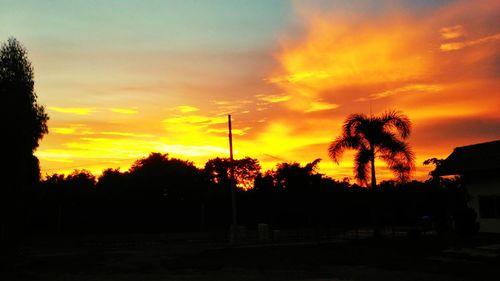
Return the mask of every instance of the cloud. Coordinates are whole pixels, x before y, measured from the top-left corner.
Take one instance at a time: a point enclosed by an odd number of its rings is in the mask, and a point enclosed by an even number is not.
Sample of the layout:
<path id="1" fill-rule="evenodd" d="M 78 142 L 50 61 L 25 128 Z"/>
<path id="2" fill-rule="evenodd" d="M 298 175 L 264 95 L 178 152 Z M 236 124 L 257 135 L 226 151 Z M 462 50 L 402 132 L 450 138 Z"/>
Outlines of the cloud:
<path id="1" fill-rule="evenodd" d="M 288 101 L 291 97 L 288 95 L 280 94 L 282 95 L 267 95 L 259 94 L 254 97 L 258 98 L 256 99 L 262 101 L 269 103 L 278 103 L 286 101 Z"/>
<path id="2" fill-rule="evenodd" d="M 387 5 L 378 5 L 379 1 L 369 1 L 376 10 L 367 7 L 362 14 L 344 7 L 350 5 L 329 1 L 331 10 L 318 5 L 318 1 L 296 1 L 293 5 L 316 6 L 315 10 L 297 8 L 293 26 L 278 35 L 273 34 L 279 45 L 272 46 L 264 56 L 240 59 L 238 63 L 231 56 L 219 55 L 210 60 L 185 60 L 197 54 L 165 58 L 162 54 L 137 54 L 137 64 L 146 56 L 148 63 L 141 65 L 140 74 L 121 72 L 114 77 L 112 85 L 95 77 L 77 90 L 70 80 L 64 82 L 80 94 L 93 92 L 88 114 L 99 111 L 91 116 L 54 115 L 50 122 L 51 133 L 44 138 L 40 149 L 42 168 L 57 169 L 66 161 L 72 161 L 95 170 L 112 166 L 128 167 L 137 159 L 153 151 L 167 152 L 173 156 L 193 160 L 200 168 L 210 157 L 228 157 L 227 114 L 232 113 L 235 157 L 249 156 L 259 158 L 264 168 L 273 168 L 275 163 L 284 160 L 305 163 L 322 157 L 321 171 L 336 178 L 352 175 L 352 154 L 347 153 L 338 167 L 328 160 L 326 147 L 340 132 L 345 117 L 352 113 L 377 114 L 387 109 L 399 109 L 409 116 L 415 127 L 409 141 L 417 153 L 418 165 L 423 157 L 445 157 L 457 145 L 479 142 L 488 138 L 498 138 L 498 106 L 500 102 L 498 78 L 498 20 L 498 1 L 440 1 L 428 9 L 415 10 L 387 9 L 394 1 L 386 1 Z M 141 114 L 117 115 L 109 112 L 119 104 L 125 109 L 135 109 L 136 104 L 141 107 Z M 379 162 L 381 179 L 393 178 Z M 139 88 L 135 89 L 120 89 L 124 81 Z M 416 173 L 424 178 L 428 173 L 419 165 Z M 74 128 L 71 123 L 85 123 L 88 127 Z M 108 85 L 102 89 L 94 90 L 100 83 Z M 365 0 L 354 5 L 365 6 Z M 122 58 L 129 58 L 129 54 L 121 54 Z M 46 88 L 38 92 L 53 92 Z M 60 80 L 70 79 L 59 75 Z"/>
<path id="3" fill-rule="evenodd" d="M 254 100 L 248 99 L 242 98 L 244 99 L 226 100 L 220 100 L 212 102 L 214 103 L 216 107 L 215 111 L 217 112 L 216 115 L 224 115 L 237 113 L 241 113 L 250 109 L 253 109 L 253 106 L 255 102 Z M 245 97 L 247 96 L 241 95 Z"/>
<path id="4" fill-rule="evenodd" d="M 422 124 L 418 124 L 416 130 L 418 132 L 426 132 L 416 136 L 418 137 L 414 138 L 414 142 L 435 143 L 457 143 L 456 147 L 460 144 L 465 145 L 469 143 L 476 143 L 484 141 L 497 140 L 500 138 L 500 115 L 495 118 L 482 116 L 461 116 L 454 118 L 441 118 Z"/>
<path id="5" fill-rule="evenodd" d="M 180 105 L 182 106 L 177 106 L 176 109 L 183 113 L 187 113 L 199 111 L 199 108 L 187 105 Z"/>
<path id="6" fill-rule="evenodd" d="M 166 144 L 158 147 L 158 149 L 162 151 L 166 151 L 173 155 L 192 156 L 206 156 L 210 157 L 215 154 L 224 154 L 228 153 L 228 148 L 215 146 L 205 145 L 198 146 L 194 145 L 172 144 Z"/>
<path id="7" fill-rule="evenodd" d="M 352 113 L 378 114 L 388 109 L 402 110 L 413 122 L 416 129 L 409 142 L 418 153 L 417 158 L 449 154 L 448 141 L 476 143 L 486 139 L 485 135 L 499 137 L 497 130 L 492 130 L 497 126 L 498 110 L 491 105 L 500 103 L 498 80 L 498 50 L 494 48 L 499 39 L 498 13 L 489 8 L 494 2 L 458 1 L 439 5 L 438 9 L 421 11 L 425 15 L 398 10 L 382 10 L 377 16 L 368 14 L 344 16 L 341 9 L 322 10 L 318 8 L 298 9 L 301 21 L 301 33 L 288 33 L 282 37 L 281 47 L 275 55 L 280 66 L 269 74 L 267 80 L 277 87 L 282 94 L 291 97 L 282 103 L 286 107 L 274 108 L 275 115 L 266 116 L 266 123 L 275 124 L 279 120 L 285 123 L 293 139 L 307 136 L 312 139 L 332 140 L 339 134 L 343 119 Z M 317 145 L 307 146 L 305 139 L 302 145 L 287 151 L 284 155 L 297 159 L 306 159 L 306 154 L 327 158 L 325 141 Z M 440 126 L 429 126 L 439 119 L 443 127 L 449 122 L 450 126 L 459 133 L 452 133 Z M 418 162 L 417 177 L 427 177 L 427 169 Z M 464 126 L 455 125 L 456 118 L 463 118 Z M 351 164 L 352 157 L 345 157 L 344 167 Z M 384 179 L 393 177 L 390 173 L 382 172 Z M 482 117 L 480 122 L 468 122 L 478 116 Z M 310 5 L 301 1 L 298 8 Z M 444 138 L 442 131 L 454 137 Z M 299 113 L 316 112 L 307 116 Z M 380 170 L 385 171 L 384 165 L 380 163 Z M 369 105 L 359 101 L 371 101 Z M 474 129 L 470 126 L 477 126 L 483 129 Z M 265 132 L 280 135 L 276 131 Z M 464 50 L 460 52 L 449 52 L 452 50 Z M 330 170 L 336 175 L 338 171 Z M 288 137 L 277 137 L 281 140 Z M 320 110 L 325 108 L 334 110 Z"/>
<path id="8" fill-rule="evenodd" d="M 89 115 L 93 113 L 100 112 L 101 110 L 95 107 L 48 107 L 48 109 L 57 112 L 72 114 L 79 115 Z M 130 115 L 137 114 L 138 110 L 131 108 L 108 108 L 107 110 L 111 112 Z"/>
<path id="9" fill-rule="evenodd" d="M 431 84 L 412 84 L 404 86 L 371 94 L 366 98 L 363 97 L 356 100 L 361 101 L 374 100 L 388 97 L 399 94 L 404 94 L 421 93 L 423 92 L 427 93 L 440 91 L 442 89 L 439 85 Z"/>
<path id="10" fill-rule="evenodd" d="M 311 101 L 309 108 L 304 111 L 307 112 L 307 113 L 320 111 L 338 108 L 339 106 L 338 104 L 334 104 L 321 101 L 313 101 L 312 103 Z"/>
<path id="11" fill-rule="evenodd" d="M 462 42 L 458 42 L 444 43 L 439 46 L 441 50 L 446 52 L 451 51 L 455 51 L 468 47 L 483 44 L 494 42 L 500 40 L 500 33 L 488 36 L 474 40 L 466 41 Z"/>
<path id="12" fill-rule="evenodd" d="M 137 109 L 125 108 L 109 108 L 109 111 L 117 113 L 132 115 L 133 114 L 137 114 L 138 112 L 138 110 Z"/>
<path id="13" fill-rule="evenodd" d="M 443 39 L 455 39 L 464 36 L 465 32 L 464 27 L 460 25 L 457 25 L 449 27 L 444 27 L 439 30 Z"/>
<path id="14" fill-rule="evenodd" d="M 163 122 L 167 124 L 177 124 L 175 125 L 189 124 L 203 126 L 207 126 L 217 124 L 222 124 L 227 122 L 227 117 L 217 116 L 192 115 L 187 115 L 185 116 L 176 116 L 167 118 L 162 121 Z"/>
<path id="15" fill-rule="evenodd" d="M 247 127 L 240 129 L 236 128 L 232 129 L 232 134 L 241 136 L 246 135 L 248 131 L 252 129 L 251 127 Z M 212 133 L 228 135 L 228 130 L 227 128 L 223 128 L 219 129 L 212 128 L 207 130 L 208 133 Z"/>
<path id="16" fill-rule="evenodd" d="M 66 127 L 59 127 L 49 128 L 50 132 L 52 132 L 56 134 L 65 135 L 87 135 L 94 134 L 90 127 L 84 124 L 68 124 L 70 125 L 66 125 Z"/>
<path id="17" fill-rule="evenodd" d="M 61 134 L 68 135 L 73 134 L 76 130 L 76 128 L 65 128 L 57 127 L 55 128 L 50 128 L 50 131 L 55 133 L 57 134 Z"/>
<path id="18" fill-rule="evenodd" d="M 62 150 L 58 149 L 48 149 L 46 150 L 41 150 L 36 152 L 36 156 L 41 160 L 60 163 L 73 163 L 74 161 L 72 158 L 73 155 L 67 151 Z"/>
<path id="19" fill-rule="evenodd" d="M 153 135 L 149 134 L 140 134 L 129 132 L 120 132 L 106 131 L 104 132 L 100 132 L 101 135 L 121 136 L 128 137 L 133 137 L 146 138 L 153 137 Z"/>
<path id="20" fill-rule="evenodd" d="M 334 73 L 326 71 L 301 71 L 303 72 L 298 72 L 288 75 L 273 77 L 268 80 L 274 83 L 281 83 L 285 82 L 290 83 L 295 83 L 308 80 L 318 80 L 327 78 L 331 77 L 335 74 Z"/>
<path id="21" fill-rule="evenodd" d="M 55 107 L 51 106 L 53 107 L 48 107 L 48 109 L 56 112 L 72 114 L 81 115 L 89 115 L 92 113 L 97 112 L 99 111 L 95 108 L 91 107 Z"/>

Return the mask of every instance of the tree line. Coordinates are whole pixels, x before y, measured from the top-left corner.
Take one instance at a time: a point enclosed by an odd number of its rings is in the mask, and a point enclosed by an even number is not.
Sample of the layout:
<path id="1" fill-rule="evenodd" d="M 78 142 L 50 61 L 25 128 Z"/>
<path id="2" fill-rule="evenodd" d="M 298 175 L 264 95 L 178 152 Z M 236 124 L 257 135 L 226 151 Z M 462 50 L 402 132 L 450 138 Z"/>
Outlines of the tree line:
<path id="1" fill-rule="evenodd" d="M 85 170 L 76 170 L 67 176 L 60 174 L 49 175 L 30 191 L 31 200 L 30 227 L 34 230 L 49 232 L 177 231 L 219 229 L 227 228 L 231 221 L 231 193 L 230 160 L 226 158 L 215 158 L 208 161 L 203 168 L 197 168 L 192 162 L 170 157 L 162 153 L 152 153 L 147 157 L 137 160 L 129 170 L 107 169 L 98 177 Z M 237 193 L 238 222 L 253 228 L 259 223 L 266 223 L 276 228 L 307 228 L 329 229 L 371 226 L 373 212 L 377 209 L 378 223 L 388 226 L 417 226 L 424 217 L 430 218 L 437 227 L 446 227 L 455 213 L 466 206 L 467 199 L 458 179 L 430 179 L 424 182 L 414 181 L 403 183 L 392 181 L 382 181 L 376 190 L 351 184 L 347 178 L 341 181 L 335 180 L 317 171 L 319 158 L 303 166 L 298 163 L 281 163 L 271 170 L 262 172 L 258 160 L 247 157 L 234 161 L 234 174 Z"/>

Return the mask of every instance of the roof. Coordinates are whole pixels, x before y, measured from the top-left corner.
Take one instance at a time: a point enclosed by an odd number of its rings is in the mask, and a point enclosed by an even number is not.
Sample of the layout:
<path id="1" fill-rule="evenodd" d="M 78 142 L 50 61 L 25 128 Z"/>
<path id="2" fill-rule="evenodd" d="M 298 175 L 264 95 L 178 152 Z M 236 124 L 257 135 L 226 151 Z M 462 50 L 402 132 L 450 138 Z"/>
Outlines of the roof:
<path id="1" fill-rule="evenodd" d="M 491 172 L 496 171 L 500 172 L 500 140 L 494 141 L 459 147 L 455 148 L 454 150 L 436 170 L 436 173 L 441 176 L 452 175 L 461 175 L 475 173 Z"/>

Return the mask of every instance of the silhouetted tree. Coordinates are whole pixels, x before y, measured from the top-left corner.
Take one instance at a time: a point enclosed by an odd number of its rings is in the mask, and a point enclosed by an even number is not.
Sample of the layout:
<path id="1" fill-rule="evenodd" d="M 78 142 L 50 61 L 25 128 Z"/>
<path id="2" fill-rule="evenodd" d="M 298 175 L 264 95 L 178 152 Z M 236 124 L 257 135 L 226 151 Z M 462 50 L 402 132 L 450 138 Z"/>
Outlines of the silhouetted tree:
<path id="1" fill-rule="evenodd" d="M 25 179 L 28 174 L 28 179 L 32 180 L 34 169 L 38 169 L 38 161 L 33 159 L 33 153 L 38 146 L 38 142 L 48 131 L 47 122 L 49 117 L 45 112 L 44 107 L 37 103 L 37 96 L 34 91 L 33 68 L 27 57 L 27 50 L 14 38 L 9 38 L 7 42 L 3 44 L 0 49 L 0 94 L 3 100 L 2 120 L 4 121 L 4 130 L 8 134 L 3 138 L 7 143 L 4 155 L 9 156 L 4 158 L 9 160 L 9 165 L 15 174 L 10 173 L 11 177 L 17 175 L 17 181 Z"/>
<path id="2" fill-rule="evenodd" d="M 431 177 L 431 181 L 435 183 L 435 184 L 439 184 L 439 176 L 436 172 L 443 163 L 445 159 L 431 158 L 430 159 L 426 159 L 423 163 L 423 165 L 427 166 L 428 165 L 434 165 L 434 170 L 430 171 L 429 174 Z"/>
<path id="3" fill-rule="evenodd" d="M 246 158 L 234 160 L 233 164 L 234 166 L 234 175 L 236 183 L 236 186 L 242 189 L 247 190 L 254 187 L 254 182 L 256 178 L 260 173 L 261 167 L 257 159 L 246 157 Z M 205 165 L 204 171 L 210 183 L 222 187 L 228 187 L 230 183 L 230 172 L 231 162 L 229 158 L 220 158 L 219 157 L 208 160 Z"/>
<path id="4" fill-rule="evenodd" d="M 367 184 L 368 173 L 371 172 L 371 184 L 372 188 L 376 188 L 375 159 L 378 157 L 387 163 L 390 170 L 393 171 L 402 182 L 407 181 L 414 167 L 414 155 L 408 143 L 403 141 L 409 137 L 411 130 L 411 122 L 407 116 L 397 111 L 389 111 L 379 116 L 367 116 L 363 114 L 351 114 L 345 121 L 342 130 L 342 134 L 333 141 L 328 148 L 329 156 L 338 164 L 340 158 L 346 149 L 352 149 L 357 150 L 354 161 L 354 171 L 356 179 L 362 184 Z"/>
<path id="5" fill-rule="evenodd" d="M 316 159 L 312 162 L 307 164 L 303 167 L 298 163 L 281 163 L 277 165 L 277 169 L 274 173 L 274 178 L 275 178 L 277 187 L 282 189 L 295 190 L 306 189 L 304 190 L 309 191 L 313 181 L 321 177 L 321 175 L 316 174 L 317 167 L 321 159 Z"/>
<path id="6" fill-rule="evenodd" d="M 206 174 L 201 173 L 191 162 L 173 158 L 161 153 L 152 153 L 147 157 L 137 160 L 129 171 L 121 172 L 117 169 L 105 169 L 96 184 L 93 175 L 86 171 L 75 171 L 67 176 L 56 174 L 46 176 L 37 190 L 36 211 L 32 213 L 31 228 L 64 234 L 70 232 L 113 232 L 172 231 L 200 229 L 225 229 L 231 220 L 231 204 L 230 189 L 222 184 L 228 180 L 228 168 L 224 159 L 208 161 L 220 171 L 209 184 Z M 293 163 L 281 163 L 273 170 L 257 174 L 254 180 L 254 189 L 238 189 L 238 222 L 251 228 L 258 223 L 269 223 L 273 228 L 284 229 L 290 228 L 313 229 L 317 239 L 346 228 L 365 227 L 374 222 L 381 226 L 398 225 L 415 226 L 422 225 L 424 217 L 439 229 L 451 229 L 451 217 L 460 220 L 461 226 L 470 226 L 470 215 L 460 216 L 467 202 L 459 179 L 442 179 L 438 186 L 429 181 L 423 182 L 414 181 L 403 183 L 396 181 L 382 181 L 376 190 L 350 185 L 348 178 L 338 182 L 317 172 L 318 160 L 304 165 Z M 370 221 L 371 217 L 366 215 L 376 211 L 376 221 Z M 257 161 L 247 161 L 255 172 L 254 165 Z"/>
<path id="7" fill-rule="evenodd" d="M 137 188 L 143 189 L 141 194 L 151 196 L 154 198 L 166 198 L 174 200 L 185 198 L 187 196 L 196 196 L 195 189 L 199 187 L 200 177 L 199 171 L 192 162 L 174 158 L 169 158 L 168 154 L 156 153 L 152 153 L 147 157 L 136 161 L 129 170 L 130 179 L 132 184 Z"/>
<path id="8" fill-rule="evenodd" d="M 38 146 L 38 142 L 48 131 L 47 123 L 48 117 L 43 107 L 37 103 L 37 96 L 34 91 L 33 68 L 28 58 L 26 49 L 14 38 L 10 38 L 0 46 L 0 95 L 2 99 L 2 108 L 1 119 L 3 123 L 3 140 L 4 144 L 3 159 L 6 164 L 2 169 L 2 177 L 5 181 L 0 191 L 1 204 L 0 240 L 6 240 L 10 237 L 20 236 L 12 232 L 20 230 L 20 222 L 25 205 L 23 195 L 27 187 L 32 186 L 39 181 L 39 161 L 33 154 Z"/>
<path id="9" fill-rule="evenodd" d="M 108 169 L 103 170 L 102 174 L 98 177 L 98 182 L 99 188 L 112 188 L 121 185 L 122 181 L 124 177 L 123 173 L 120 172 L 119 168 L 117 169 L 108 168 Z"/>
<path id="10" fill-rule="evenodd" d="M 96 178 L 95 177 L 90 171 L 84 169 L 82 170 L 75 170 L 70 174 L 66 177 L 67 184 L 73 188 L 77 188 L 80 189 L 89 190 L 95 187 L 96 182 Z"/>

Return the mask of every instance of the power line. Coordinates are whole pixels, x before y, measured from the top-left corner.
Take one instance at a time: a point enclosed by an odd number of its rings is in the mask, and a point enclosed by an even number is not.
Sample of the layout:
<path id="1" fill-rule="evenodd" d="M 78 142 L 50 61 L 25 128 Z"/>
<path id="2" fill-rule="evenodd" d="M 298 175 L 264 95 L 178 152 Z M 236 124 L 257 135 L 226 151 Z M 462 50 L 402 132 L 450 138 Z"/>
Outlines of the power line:
<path id="1" fill-rule="evenodd" d="M 284 162 L 288 162 L 286 159 L 271 155 L 271 154 L 261 152 L 262 154 L 271 158 L 273 158 L 280 161 Z"/>

